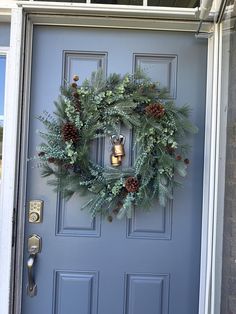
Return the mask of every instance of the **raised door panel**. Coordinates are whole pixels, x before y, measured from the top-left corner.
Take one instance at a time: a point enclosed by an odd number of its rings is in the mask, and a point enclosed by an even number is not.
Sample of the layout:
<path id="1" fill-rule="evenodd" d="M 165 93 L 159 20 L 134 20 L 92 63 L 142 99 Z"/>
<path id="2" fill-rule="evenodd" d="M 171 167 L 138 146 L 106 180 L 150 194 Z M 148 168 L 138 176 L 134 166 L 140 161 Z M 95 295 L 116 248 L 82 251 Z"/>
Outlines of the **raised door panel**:
<path id="1" fill-rule="evenodd" d="M 127 238 L 139 238 L 148 239 L 161 240 L 165 239 L 167 240 L 171 239 L 172 221 L 172 202 L 169 202 L 165 208 L 161 207 L 157 202 L 153 206 L 152 211 L 142 212 L 136 209 L 132 218 L 127 220 Z"/>
<path id="2" fill-rule="evenodd" d="M 90 198 L 86 196 L 80 196 L 80 202 L 78 202 L 78 198 L 74 196 L 68 201 L 65 201 L 60 195 L 58 197 L 57 208 L 56 235 L 61 236 L 80 236 L 99 237 L 101 232 L 101 226 L 100 215 L 92 219 L 89 213 L 85 210 L 81 210 L 81 208 Z"/>
<path id="3" fill-rule="evenodd" d="M 65 201 L 60 194 L 58 195 L 57 206 L 57 217 L 56 234 L 62 236 L 92 236 L 96 237 L 100 236 L 100 229 L 101 225 L 99 216 L 93 219 L 90 216 L 86 211 L 81 211 L 81 207 L 92 197 L 90 195 L 86 196 L 80 196 L 80 202 L 77 197 L 72 197 L 69 201 Z M 87 79 L 92 75 L 90 74 L 101 69 L 106 76 L 107 68 L 107 52 L 100 52 L 92 51 L 94 52 L 68 50 L 63 52 L 62 62 L 63 76 L 62 85 L 70 83 L 74 75 L 79 75 L 79 86 Z M 104 140 L 97 140 L 91 147 L 91 159 L 98 163 L 103 163 Z"/>
<path id="4" fill-rule="evenodd" d="M 176 98 L 177 94 L 177 55 L 161 54 L 138 54 L 134 53 L 134 67 L 135 69 L 139 68 L 146 72 L 149 76 L 154 82 L 158 82 L 160 88 L 167 88 L 168 92 L 169 92 L 170 98 Z"/>
<path id="5" fill-rule="evenodd" d="M 146 313 L 151 314 L 168 314 L 168 308 L 169 286 L 169 276 L 161 274 L 162 275 L 154 274 L 127 274 L 125 279 L 126 279 L 125 295 L 126 299 L 125 306 L 125 314 L 142 314 Z"/>
<path id="6" fill-rule="evenodd" d="M 96 314 L 97 312 L 98 281 L 98 273 L 62 271 L 55 271 L 54 290 L 54 299 L 53 314 Z"/>
<path id="7" fill-rule="evenodd" d="M 63 80 L 67 82 L 71 82 L 73 75 L 80 73 L 79 78 L 80 78 L 79 83 L 90 77 L 92 72 L 102 69 L 106 75 L 107 69 L 107 52 L 100 52 L 92 51 L 94 52 L 80 51 L 69 51 L 64 51 L 63 56 Z"/>

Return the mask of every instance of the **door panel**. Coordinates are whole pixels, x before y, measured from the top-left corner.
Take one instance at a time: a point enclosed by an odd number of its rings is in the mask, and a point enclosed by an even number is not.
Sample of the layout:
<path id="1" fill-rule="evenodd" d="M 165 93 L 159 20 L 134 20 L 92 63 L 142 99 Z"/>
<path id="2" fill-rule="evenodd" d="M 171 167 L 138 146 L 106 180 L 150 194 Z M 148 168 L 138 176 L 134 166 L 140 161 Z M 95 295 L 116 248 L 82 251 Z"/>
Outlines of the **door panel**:
<path id="1" fill-rule="evenodd" d="M 63 313 L 84 313 L 93 314 L 97 313 L 97 307 L 98 285 L 98 273 L 94 272 L 69 272 L 57 271 L 55 273 L 55 277 L 54 298 L 55 302 L 54 307 L 54 313 L 62 314 Z"/>
<path id="2" fill-rule="evenodd" d="M 125 280 L 125 313 L 134 314 L 141 314 L 145 313 L 154 314 L 159 313 L 168 314 L 168 295 L 169 275 L 161 275 L 131 274 L 127 274 Z"/>
<path id="3" fill-rule="evenodd" d="M 94 70 L 102 67 L 108 74 L 114 72 L 124 74 L 132 71 L 139 66 L 145 69 L 152 78 L 168 88 L 171 96 L 178 105 L 189 103 L 193 109 L 191 120 L 199 126 L 199 133 L 188 142 L 192 145 L 192 152 L 189 157 L 191 161 L 187 178 L 183 182 L 183 188 L 174 191 L 174 200 L 168 204 L 166 208 L 162 208 L 156 203 L 152 204 L 153 210 L 147 213 L 136 211 L 132 219 L 115 220 L 111 223 L 98 217 L 92 220 L 86 212 L 79 209 L 89 196 L 75 196 L 67 202 L 54 192 L 40 176 L 39 168 L 30 160 L 27 175 L 27 201 L 34 199 L 44 200 L 44 213 L 43 222 L 39 224 L 29 224 L 26 216 L 25 241 L 25 265 L 29 254 L 27 250 L 27 237 L 34 232 L 42 237 L 42 252 L 38 254 L 35 269 L 35 278 L 38 288 L 37 296 L 31 298 L 26 295 L 27 273 L 26 266 L 24 272 L 22 314 L 52 313 L 57 314 L 193 314 L 198 313 L 201 217 L 204 122 L 205 102 L 206 54 L 206 42 L 194 38 L 193 34 L 144 31 L 74 28 L 35 26 L 33 36 L 33 53 L 30 110 L 28 156 L 32 157 L 40 140 L 37 130 L 43 129 L 41 123 L 35 117 L 45 110 L 53 112 L 53 101 L 58 98 L 59 87 L 65 80 L 69 82 L 74 74 L 79 74 L 81 83 Z M 110 147 L 109 139 L 97 142 L 91 149 L 91 157 L 98 163 L 109 164 Z M 133 164 L 132 144 L 134 140 L 131 132 L 123 129 L 127 138 L 125 167 Z"/>

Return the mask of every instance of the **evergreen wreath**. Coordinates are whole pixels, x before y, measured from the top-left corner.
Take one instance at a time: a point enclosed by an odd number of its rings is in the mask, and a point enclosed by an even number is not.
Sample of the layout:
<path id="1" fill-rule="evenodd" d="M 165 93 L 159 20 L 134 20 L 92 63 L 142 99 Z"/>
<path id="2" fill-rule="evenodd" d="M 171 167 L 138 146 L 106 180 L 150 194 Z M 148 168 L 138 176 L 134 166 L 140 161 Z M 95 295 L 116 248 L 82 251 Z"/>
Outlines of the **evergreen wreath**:
<path id="1" fill-rule="evenodd" d="M 198 130 L 189 120 L 190 108 L 186 105 L 178 107 L 169 99 L 166 89 L 161 89 L 140 71 L 132 75 L 128 74 L 123 77 L 117 74 L 112 74 L 106 79 L 101 71 L 93 73 L 90 80 L 86 80 L 82 85 L 78 86 L 79 77 L 75 75 L 72 83 L 61 89 L 59 100 L 55 103 L 56 111 L 52 114 L 45 112 L 37 118 L 44 124 L 46 131 L 39 134 L 45 140 L 38 148 L 39 166 L 43 168 L 41 173 L 43 177 L 53 176 L 48 182 L 68 200 L 73 194 L 85 192 L 91 194 L 91 199 L 82 207 L 88 209 L 93 218 L 99 213 L 107 217 L 110 222 L 115 215 L 118 219 L 126 216 L 130 218 L 135 207 L 148 210 L 153 199 L 158 199 L 161 206 L 165 206 L 168 199 L 172 199 L 174 185 L 180 185 L 176 180 L 176 173 L 184 178 L 189 160 L 185 157 L 189 147 L 183 143 L 189 133 L 194 133 Z M 101 138 L 115 136 L 119 137 L 121 125 L 133 130 L 135 137 L 134 149 L 137 157 L 132 168 L 104 166 L 94 163 L 90 158 L 90 149 L 92 141 Z"/>

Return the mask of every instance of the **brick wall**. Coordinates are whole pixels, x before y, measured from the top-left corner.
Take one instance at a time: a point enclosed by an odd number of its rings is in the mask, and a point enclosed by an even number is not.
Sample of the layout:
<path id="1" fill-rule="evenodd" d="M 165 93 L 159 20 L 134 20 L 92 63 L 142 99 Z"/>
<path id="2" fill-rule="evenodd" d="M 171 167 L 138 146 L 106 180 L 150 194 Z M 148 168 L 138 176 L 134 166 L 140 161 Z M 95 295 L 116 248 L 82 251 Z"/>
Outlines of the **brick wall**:
<path id="1" fill-rule="evenodd" d="M 232 32 L 230 36 L 229 64 L 228 83 L 228 110 L 227 133 L 227 144 L 226 165 L 225 200 L 224 227 L 223 244 L 223 259 L 222 282 L 221 314 L 236 314 L 236 32 Z"/>

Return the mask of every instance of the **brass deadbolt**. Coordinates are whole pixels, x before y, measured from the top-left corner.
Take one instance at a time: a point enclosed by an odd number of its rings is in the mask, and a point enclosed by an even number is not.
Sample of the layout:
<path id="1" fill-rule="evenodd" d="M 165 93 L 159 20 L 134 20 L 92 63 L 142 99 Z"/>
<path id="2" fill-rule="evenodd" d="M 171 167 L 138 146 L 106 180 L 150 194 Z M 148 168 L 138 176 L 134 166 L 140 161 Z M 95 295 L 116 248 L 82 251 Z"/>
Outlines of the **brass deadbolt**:
<path id="1" fill-rule="evenodd" d="M 40 223 L 42 222 L 43 212 L 43 201 L 41 200 L 31 200 L 29 203 L 29 222 L 32 223 Z"/>

